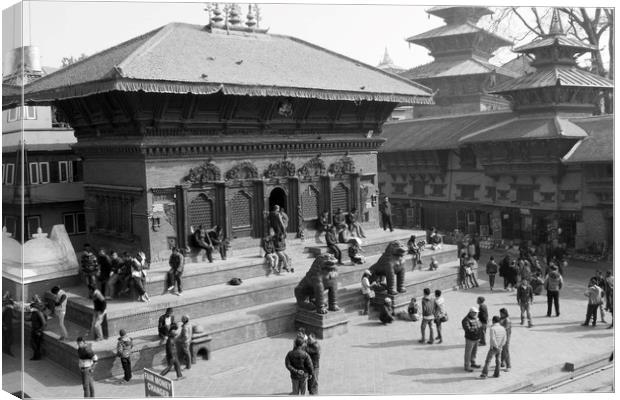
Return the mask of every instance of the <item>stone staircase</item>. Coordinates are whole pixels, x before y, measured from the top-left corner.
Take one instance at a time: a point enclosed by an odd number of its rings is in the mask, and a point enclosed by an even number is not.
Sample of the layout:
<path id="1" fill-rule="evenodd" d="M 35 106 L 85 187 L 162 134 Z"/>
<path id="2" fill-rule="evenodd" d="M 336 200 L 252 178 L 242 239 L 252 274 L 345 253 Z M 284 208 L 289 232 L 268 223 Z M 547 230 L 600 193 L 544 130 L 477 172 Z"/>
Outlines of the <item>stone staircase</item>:
<path id="1" fill-rule="evenodd" d="M 120 360 L 114 356 L 118 331 L 123 327 L 134 339 L 135 356 L 132 364 L 134 369 L 163 367 L 164 349 L 156 335 L 158 318 L 170 306 L 178 320 L 183 313 L 189 315 L 192 323 L 200 325 L 212 336 L 211 346 L 213 350 L 247 342 L 293 330 L 296 310 L 294 288 L 304 276 L 314 259 L 313 255 L 325 251 L 326 247 L 319 243 L 311 243 L 291 240 L 286 249 L 293 260 L 295 272 L 276 275 L 266 275 L 263 259 L 256 247 L 234 252 L 228 260 L 221 261 L 217 255 L 214 263 L 191 263 L 186 265 L 183 278 L 184 286 L 183 295 L 162 294 L 166 265 L 153 265 L 148 275 L 148 289 L 151 295 L 150 303 L 114 299 L 108 303 L 107 321 L 103 331 L 109 335 L 107 340 L 91 343 L 100 360 L 96 370 L 96 379 L 107 378 L 121 373 Z M 50 357 L 63 366 L 77 372 L 77 349 L 74 338 L 85 334 L 91 323 L 92 301 L 87 298 L 85 287 L 73 287 L 66 290 L 68 294 L 67 319 L 70 341 L 59 342 L 54 318 L 50 321 L 46 335 L 46 348 Z M 405 242 L 413 232 L 419 236 L 424 233 L 399 230 L 389 233 L 378 230 L 370 230 L 364 246 L 367 262 L 362 265 L 353 265 L 349 262 L 339 268 L 339 303 L 346 312 L 358 312 L 363 303 L 360 287 L 361 273 L 375 262 L 390 241 L 399 239 Z M 457 266 L 455 246 L 445 245 L 440 251 L 425 250 L 422 254 L 423 270 L 411 271 L 411 256 L 406 257 L 406 286 L 409 292 L 399 297 L 409 299 L 413 296 L 420 296 L 424 286 L 443 289 L 452 288 L 456 283 Z M 426 271 L 432 255 L 437 257 L 441 267 L 436 271 Z M 240 277 L 244 282 L 238 286 L 224 284 L 233 277 Z"/>

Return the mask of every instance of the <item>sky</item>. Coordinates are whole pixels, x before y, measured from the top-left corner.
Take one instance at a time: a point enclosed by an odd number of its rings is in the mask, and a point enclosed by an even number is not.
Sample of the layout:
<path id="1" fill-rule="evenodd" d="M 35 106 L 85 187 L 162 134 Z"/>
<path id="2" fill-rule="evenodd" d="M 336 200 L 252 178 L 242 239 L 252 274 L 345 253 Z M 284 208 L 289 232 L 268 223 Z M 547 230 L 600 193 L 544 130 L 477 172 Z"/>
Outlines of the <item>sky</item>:
<path id="1" fill-rule="evenodd" d="M 3 0 L 3 42 L 2 54 L 20 45 L 20 12 L 23 12 L 23 35 L 24 45 L 39 46 L 42 66 L 60 67 L 63 57 L 93 54 L 171 22 L 183 22 L 197 24 L 208 24 L 205 2 L 83 1 L 27 1 L 8 8 L 9 2 Z M 261 4 L 261 28 L 269 28 L 269 32 L 293 36 L 340 53 L 374 66 L 380 62 L 386 48 L 395 64 L 403 68 L 410 68 L 433 61 L 425 48 L 407 43 L 406 38 L 443 25 L 443 20 L 424 11 L 438 2 L 414 3 L 410 0 L 393 0 L 397 5 L 390 4 L 385 0 L 374 0 L 365 4 L 337 4 L 323 0 L 318 0 L 321 4 Z M 493 61 L 500 63 L 508 61 L 516 55 L 504 47 Z M 518 25 L 508 20 L 499 33 L 505 36 L 521 33 L 512 28 Z M 480 22 L 481 27 L 489 24 L 492 17 L 485 17 Z M 247 5 L 242 3 L 242 17 L 247 14 Z M 343 3 L 351 0 L 339 0 Z M 361 3 L 365 0 L 353 0 Z"/>

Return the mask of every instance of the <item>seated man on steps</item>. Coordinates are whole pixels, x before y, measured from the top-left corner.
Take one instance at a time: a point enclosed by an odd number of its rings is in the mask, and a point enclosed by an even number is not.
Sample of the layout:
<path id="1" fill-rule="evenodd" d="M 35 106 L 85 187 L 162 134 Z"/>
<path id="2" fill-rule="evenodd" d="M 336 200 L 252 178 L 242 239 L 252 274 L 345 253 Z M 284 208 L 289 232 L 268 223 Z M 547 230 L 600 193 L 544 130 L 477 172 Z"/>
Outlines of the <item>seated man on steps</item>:
<path id="1" fill-rule="evenodd" d="M 211 264 L 213 262 L 212 253 L 214 247 L 210 237 L 207 232 L 203 227 L 203 225 L 199 225 L 197 229 L 195 229 L 193 233 L 193 237 L 194 245 L 200 249 L 204 249 L 208 260 Z"/>

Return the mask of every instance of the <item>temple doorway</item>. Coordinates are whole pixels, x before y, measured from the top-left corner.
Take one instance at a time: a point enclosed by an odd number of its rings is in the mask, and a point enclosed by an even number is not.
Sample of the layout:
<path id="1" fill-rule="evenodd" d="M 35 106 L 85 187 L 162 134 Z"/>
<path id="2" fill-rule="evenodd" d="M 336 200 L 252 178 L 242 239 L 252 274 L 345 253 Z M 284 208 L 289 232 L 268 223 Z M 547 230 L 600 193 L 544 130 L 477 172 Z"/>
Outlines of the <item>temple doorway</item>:
<path id="1" fill-rule="evenodd" d="M 276 187 L 271 192 L 269 198 L 269 211 L 271 211 L 274 205 L 278 205 L 282 210 L 283 208 L 288 215 L 289 211 L 287 209 L 287 197 L 285 192 L 282 188 Z"/>

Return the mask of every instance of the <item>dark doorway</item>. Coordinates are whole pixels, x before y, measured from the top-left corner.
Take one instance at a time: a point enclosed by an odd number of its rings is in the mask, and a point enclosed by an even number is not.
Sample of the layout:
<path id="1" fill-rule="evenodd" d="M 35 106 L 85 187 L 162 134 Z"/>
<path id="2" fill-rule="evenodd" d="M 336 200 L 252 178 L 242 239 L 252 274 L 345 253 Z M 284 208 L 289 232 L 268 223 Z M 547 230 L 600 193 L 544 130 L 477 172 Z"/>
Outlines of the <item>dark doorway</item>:
<path id="1" fill-rule="evenodd" d="M 287 200 L 285 191 L 281 188 L 277 187 L 271 191 L 269 198 L 269 211 L 271 211 L 274 205 L 278 205 L 282 209 L 284 209 L 288 214 L 287 205 Z"/>

